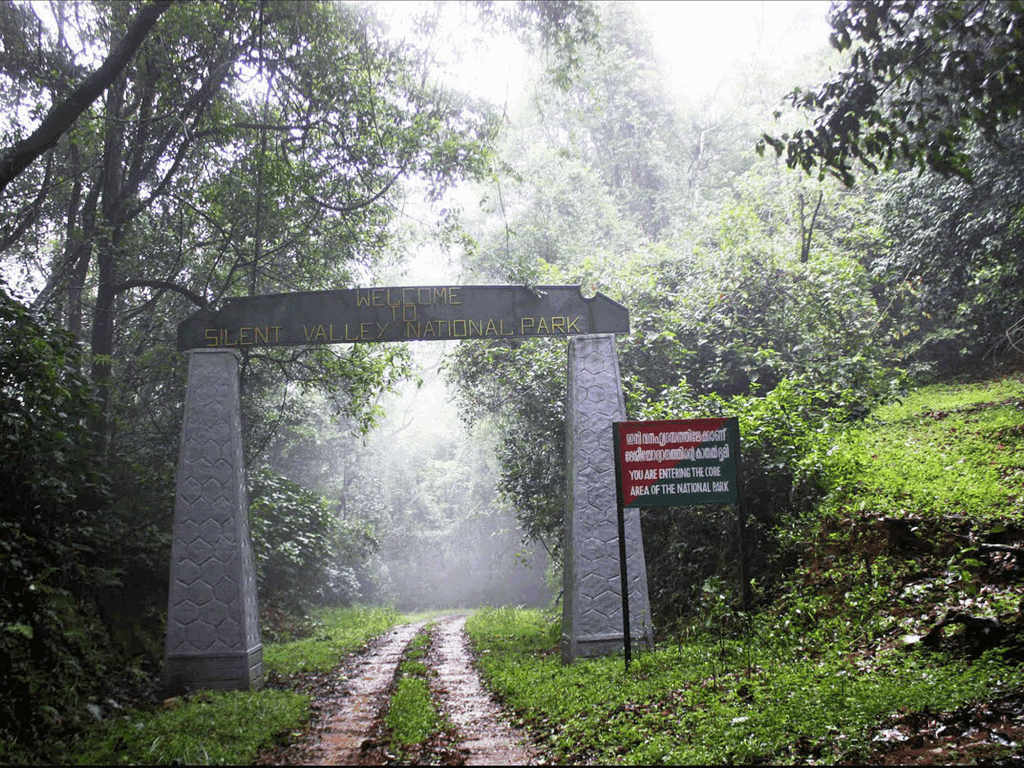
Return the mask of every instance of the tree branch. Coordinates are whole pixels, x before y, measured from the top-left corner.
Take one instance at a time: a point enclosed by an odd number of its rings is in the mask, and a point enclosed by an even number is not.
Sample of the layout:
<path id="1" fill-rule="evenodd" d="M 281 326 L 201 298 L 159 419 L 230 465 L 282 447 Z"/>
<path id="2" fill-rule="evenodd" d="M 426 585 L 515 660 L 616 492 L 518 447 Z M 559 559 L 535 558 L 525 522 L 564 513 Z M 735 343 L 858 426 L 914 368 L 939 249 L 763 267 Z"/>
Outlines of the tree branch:
<path id="1" fill-rule="evenodd" d="M 156 0 L 140 9 L 133 23 L 117 46 L 112 50 L 102 65 L 79 86 L 67 99 L 53 107 L 33 133 L 25 139 L 16 143 L 0 160 L 0 192 L 38 157 L 57 143 L 61 136 L 68 131 L 77 119 L 115 80 L 128 64 L 161 14 L 170 6 L 173 0 Z"/>
<path id="2" fill-rule="evenodd" d="M 211 310 L 209 302 L 202 296 L 184 287 L 168 281 L 149 279 L 131 279 L 113 286 L 112 291 L 115 295 L 134 288 L 145 287 L 170 291 L 185 297 L 202 309 Z"/>

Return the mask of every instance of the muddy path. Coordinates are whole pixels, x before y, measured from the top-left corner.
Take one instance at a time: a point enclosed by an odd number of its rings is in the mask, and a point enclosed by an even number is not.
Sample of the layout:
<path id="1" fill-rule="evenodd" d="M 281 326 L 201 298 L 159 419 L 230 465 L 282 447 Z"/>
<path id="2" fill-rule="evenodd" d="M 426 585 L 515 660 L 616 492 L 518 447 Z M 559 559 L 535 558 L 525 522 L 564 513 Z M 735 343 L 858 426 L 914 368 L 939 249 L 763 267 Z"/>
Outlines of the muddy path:
<path id="1" fill-rule="evenodd" d="M 443 710 L 459 735 L 459 749 L 466 755 L 465 765 L 517 765 L 536 764 L 538 756 L 537 750 L 531 748 L 523 734 L 508 723 L 504 713 L 483 686 L 474 666 L 468 639 L 464 631 L 466 616 L 453 616 L 438 620 L 433 631 L 433 644 L 427 660 L 438 675 L 432 680 L 436 696 Z"/>
<path id="2" fill-rule="evenodd" d="M 288 745 L 262 754 L 257 765 L 380 765 L 394 762 L 394 756 L 389 752 L 383 720 L 397 667 L 408 644 L 428 622 L 399 625 L 369 645 L 366 651 L 347 660 L 340 669 L 304 687 L 314 697 L 311 726 Z M 541 757 L 524 734 L 513 728 L 480 681 L 464 630 L 466 615 L 454 615 L 432 620 L 432 648 L 425 661 L 432 670 L 431 685 L 435 703 L 452 726 L 436 745 L 426 745 L 419 761 L 453 765 L 512 765 L 535 764 Z"/>

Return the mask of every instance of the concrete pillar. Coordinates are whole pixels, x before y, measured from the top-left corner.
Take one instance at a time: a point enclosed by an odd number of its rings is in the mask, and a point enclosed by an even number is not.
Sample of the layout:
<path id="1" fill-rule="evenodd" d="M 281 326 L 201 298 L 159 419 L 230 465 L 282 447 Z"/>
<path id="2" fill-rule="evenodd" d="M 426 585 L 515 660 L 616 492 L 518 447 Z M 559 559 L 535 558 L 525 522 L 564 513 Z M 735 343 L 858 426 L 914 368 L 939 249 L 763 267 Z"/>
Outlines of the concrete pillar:
<path id="1" fill-rule="evenodd" d="M 190 352 L 174 515 L 164 677 L 167 689 L 180 690 L 188 688 L 257 689 L 263 685 L 262 650 L 240 424 L 239 357 L 234 350 L 194 350 Z"/>
<path id="2" fill-rule="evenodd" d="M 614 334 L 577 336 L 570 339 L 568 352 L 567 483 L 562 639 L 562 663 L 571 663 L 575 658 L 610 654 L 623 649 L 623 633 L 612 422 L 626 420 Z M 630 612 L 630 632 L 635 646 L 654 645 L 639 510 L 627 509 L 625 521 Z"/>

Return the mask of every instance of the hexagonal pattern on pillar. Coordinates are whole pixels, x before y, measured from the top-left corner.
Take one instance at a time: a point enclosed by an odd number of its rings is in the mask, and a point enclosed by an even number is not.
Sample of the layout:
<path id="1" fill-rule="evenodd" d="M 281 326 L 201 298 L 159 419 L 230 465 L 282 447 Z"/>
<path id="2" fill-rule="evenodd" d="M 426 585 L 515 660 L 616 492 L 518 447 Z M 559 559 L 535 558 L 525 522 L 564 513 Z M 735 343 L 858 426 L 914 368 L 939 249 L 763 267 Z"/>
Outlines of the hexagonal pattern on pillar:
<path id="1" fill-rule="evenodd" d="M 238 382 L 238 357 L 233 351 L 195 350 L 189 353 L 189 374 L 179 458 L 166 643 L 165 676 L 169 684 L 193 687 L 259 687 L 262 683 L 262 655 L 242 451 Z"/>
<path id="2" fill-rule="evenodd" d="M 569 343 L 567 447 L 567 483 L 562 654 L 565 663 L 577 657 L 609 653 L 622 648 L 622 614 L 612 422 L 626 419 L 613 335 L 574 337 Z M 630 598 L 630 634 L 641 642 L 654 643 L 638 510 L 626 510 L 627 581 Z"/>

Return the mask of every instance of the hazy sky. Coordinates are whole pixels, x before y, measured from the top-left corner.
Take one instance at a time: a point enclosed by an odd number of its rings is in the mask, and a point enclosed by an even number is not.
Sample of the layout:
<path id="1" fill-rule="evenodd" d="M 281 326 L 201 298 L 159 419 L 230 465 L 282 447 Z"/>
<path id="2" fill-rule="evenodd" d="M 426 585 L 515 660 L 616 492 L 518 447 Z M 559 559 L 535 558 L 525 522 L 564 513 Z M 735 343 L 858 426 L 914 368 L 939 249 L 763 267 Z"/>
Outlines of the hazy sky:
<path id="1" fill-rule="evenodd" d="M 828 28 L 826 16 L 830 3 L 826 0 L 641 0 L 637 4 L 649 21 L 656 48 L 668 67 L 672 90 L 694 98 L 714 89 L 732 62 L 757 53 L 783 60 L 793 58 L 817 47 L 827 45 Z M 448 58 L 452 43 L 461 43 L 465 48 L 461 62 L 449 73 L 462 89 L 484 96 L 497 103 L 514 100 L 524 86 L 527 70 L 525 55 L 514 40 L 489 38 L 483 50 L 477 49 L 463 36 L 474 34 L 458 25 L 459 15 L 453 11 L 448 18 L 452 26 L 434 39 L 443 57 Z M 410 34 L 403 23 L 410 18 L 418 4 L 383 0 L 378 6 L 399 34 Z"/>
<path id="2" fill-rule="evenodd" d="M 693 98 L 714 89 L 731 63 L 757 53 L 783 61 L 792 59 L 813 49 L 827 45 L 829 28 L 825 17 L 831 2 L 819 0 L 737 0 L 701 2 L 694 0 L 643 0 L 637 4 L 650 21 L 655 47 L 668 65 L 673 88 Z"/>

